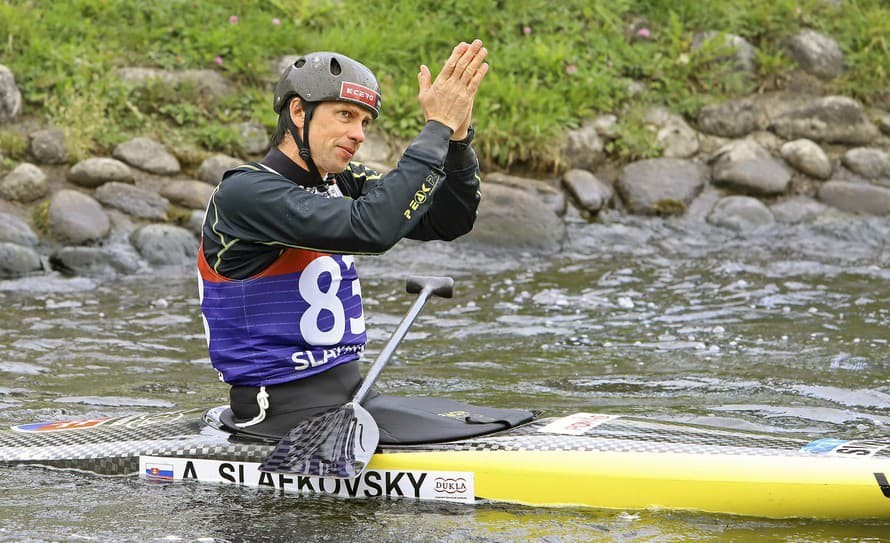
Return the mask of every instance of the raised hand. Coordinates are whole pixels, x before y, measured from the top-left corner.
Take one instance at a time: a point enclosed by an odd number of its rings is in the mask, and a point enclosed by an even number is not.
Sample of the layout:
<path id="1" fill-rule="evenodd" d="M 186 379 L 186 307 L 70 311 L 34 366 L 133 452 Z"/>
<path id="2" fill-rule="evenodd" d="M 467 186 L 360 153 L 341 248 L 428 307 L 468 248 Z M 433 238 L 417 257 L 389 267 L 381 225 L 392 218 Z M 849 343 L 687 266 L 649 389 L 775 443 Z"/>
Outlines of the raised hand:
<path id="1" fill-rule="evenodd" d="M 430 70 L 426 65 L 422 65 L 418 74 L 419 90 L 418 99 L 426 121 L 434 120 L 446 125 L 453 130 L 452 140 L 458 140 L 466 138 L 477 89 L 490 67 L 484 60 L 489 52 L 482 45 L 482 41 L 477 39 L 470 44 L 460 43 L 455 48 L 439 75 L 432 82 Z"/>

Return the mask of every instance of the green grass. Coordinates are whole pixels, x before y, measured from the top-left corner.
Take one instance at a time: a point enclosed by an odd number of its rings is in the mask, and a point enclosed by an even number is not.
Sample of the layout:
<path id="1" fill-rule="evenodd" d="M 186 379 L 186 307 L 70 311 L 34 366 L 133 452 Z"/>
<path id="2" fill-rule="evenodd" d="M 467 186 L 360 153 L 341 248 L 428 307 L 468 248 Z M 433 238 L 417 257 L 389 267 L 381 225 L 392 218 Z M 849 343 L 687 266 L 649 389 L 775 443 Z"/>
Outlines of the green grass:
<path id="1" fill-rule="evenodd" d="M 480 156 L 490 165 L 548 171 L 560 168 L 560 137 L 567 130 L 600 113 L 642 112 L 648 105 L 663 105 L 692 119 L 705 104 L 780 85 L 794 65 L 783 53 L 782 40 L 802 27 L 817 28 L 838 40 L 847 55 L 849 71 L 829 85 L 828 91 L 849 95 L 867 104 L 887 99 L 890 63 L 890 5 L 880 0 L 846 0 L 839 10 L 825 0 L 751 0 L 742 3 L 719 0 L 445 0 L 434 2 L 403 0 L 273 0 L 261 2 L 242 0 L 199 1 L 71 0 L 66 2 L 13 0 L 0 5 L 0 59 L 12 70 L 24 95 L 26 115 L 64 127 L 73 158 L 108 153 L 115 144 L 139 134 L 154 137 L 172 146 L 216 152 L 238 153 L 235 123 L 256 119 L 271 129 L 276 122 L 271 107 L 271 63 L 283 55 L 314 50 L 336 50 L 358 59 L 376 71 L 385 95 L 379 126 L 393 136 L 411 137 L 423 123 L 416 101 L 416 73 L 421 62 L 438 71 L 456 41 L 482 37 L 490 51 L 491 70 L 481 89 L 475 111 Z M 115 69 L 126 66 L 218 70 L 236 85 L 236 95 L 217 99 L 185 86 L 173 90 L 159 85 L 133 89 L 116 79 Z M 753 78 L 735 74 L 724 49 L 715 45 L 692 51 L 692 35 L 708 29 L 741 35 L 758 48 L 759 69 Z M 613 159 L 624 160 L 653 154 L 652 142 L 632 122 L 623 121 L 618 139 L 608 147 Z M 627 87 L 634 80 L 643 84 L 644 92 L 631 96 Z M 651 34 L 646 40 L 632 30 L 645 27 Z"/>

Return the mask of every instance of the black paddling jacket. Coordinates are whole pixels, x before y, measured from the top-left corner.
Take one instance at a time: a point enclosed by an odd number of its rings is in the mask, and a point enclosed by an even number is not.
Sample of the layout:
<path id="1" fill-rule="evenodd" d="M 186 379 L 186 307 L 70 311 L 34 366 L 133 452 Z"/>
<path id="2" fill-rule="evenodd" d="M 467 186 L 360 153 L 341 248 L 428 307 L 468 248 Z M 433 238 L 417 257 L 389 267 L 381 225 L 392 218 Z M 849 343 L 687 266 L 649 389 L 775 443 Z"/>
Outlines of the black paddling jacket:
<path id="1" fill-rule="evenodd" d="M 472 230 L 480 198 L 478 161 L 470 145 L 473 132 L 462 142 L 450 142 L 451 129 L 432 120 L 409 146 L 395 169 L 383 175 L 354 162 L 334 177 L 334 183 L 316 186 L 310 175 L 274 147 L 259 163 L 250 163 L 227 172 L 211 198 L 204 222 L 198 261 L 200 294 L 211 359 L 222 380 L 234 385 L 265 386 L 307 377 L 358 358 L 366 340 L 359 282 L 352 254 L 382 254 L 404 237 L 419 240 L 452 240 Z"/>

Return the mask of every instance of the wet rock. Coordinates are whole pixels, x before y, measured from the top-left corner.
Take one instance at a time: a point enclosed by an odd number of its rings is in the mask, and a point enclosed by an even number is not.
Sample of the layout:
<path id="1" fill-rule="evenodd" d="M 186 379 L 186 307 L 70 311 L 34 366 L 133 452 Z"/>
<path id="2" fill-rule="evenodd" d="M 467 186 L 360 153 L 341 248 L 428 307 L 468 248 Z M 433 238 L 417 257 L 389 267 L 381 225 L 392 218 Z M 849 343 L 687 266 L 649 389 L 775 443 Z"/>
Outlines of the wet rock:
<path id="1" fill-rule="evenodd" d="M 107 236 L 110 230 L 110 221 L 107 215 L 98 202 L 90 196 L 74 190 L 64 189 L 53 194 L 48 208 L 50 229 L 55 239 L 70 245 L 83 245 L 101 240 Z"/>
<path id="2" fill-rule="evenodd" d="M 769 124 L 765 109 L 757 102 L 751 99 L 744 99 L 732 100 L 703 107 L 698 116 L 697 121 L 699 130 L 710 134 L 728 138 L 742 137 L 752 132 L 765 128 Z"/>
<path id="3" fill-rule="evenodd" d="M 60 164 L 67 163 L 69 159 L 69 155 L 66 148 L 64 132 L 60 129 L 56 128 L 37 130 L 30 135 L 30 151 L 31 155 L 38 163 L 47 164 Z"/>
<path id="4" fill-rule="evenodd" d="M 787 189 L 791 179 L 791 174 L 784 164 L 774 157 L 765 149 L 757 143 L 747 140 L 739 140 L 721 149 L 711 158 L 712 168 L 712 181 L 719 186 L 724 186 L 744 193 L 758 195 L 770 195 L 783 193 Z"/>
<path id="5" fill-rule="evenodd" d="M 29 163 L 20 163 L 0 181 L 0 197 L 10 200 L 26 203 L 34 201 L 47 195 L 49 190 L 46 174 L 36 165 Z"/>
<path id="6" fill-rule="evenodd" d="M 205 209 L 215 189 L 214 185 L 195 180 L 177 180 L 165 184 L 161 191 L 161 195 L 176 205 L 190 209 Z"/>
<path id="7" fill-rule="evenodd" d="M 0 242 L 7 242 L 28 247 L 33 247 L 38 244 L 39 238 L 25 221 L 14 215 L 0 212 Z"/>
<path id="8" fill-rule="evenodd" d="M 193 265 L 197 256 L 198 241 L 194 234 L 182 227 L 165 224 L 150 224 L 139 228 L 132 233 L 131 240 L 132 244 L 144 259 L 152 265 Z"/>
<path id="9" fill-rule="evenodd" d="M 50 263 L 54 269 L 67 273 L 82 276 L 112 276 L 118 273 L 133 273 L 140 268 L 138 260 L 124 253 L 112 251 L 104 247 L 63 247 L 53 252 L 50 258 Z"/>
<path id="10" fill-rule="evenodd" d="M 242 123 L 238 126 L 240 142 L 239 147 L 245 153 L 251 155 L 265 154 L 268 150 L 270 145 L 270 135 L 261 123 L 249 121 Z"/>
<path id="11" fill-rule="evenodd" d="M 769 209 L 760 201 L 753 197 L 733 195 L 720 199 L 708 217 L 708 222 L 715 225 L 741 232 L 752 232 L 772 226 L 776 221 Z"/>
<path id="12" fill-rule="evenodd" d="M 780 151 L 782 157 L 786 162 L 799 171 L 815 178 L 824 180 L 830 178 L 833 170 L 831 162 L 822 148 L 816 143 L 807 139 L 800 139 L 792 141 L 783 144 Z"/>
<path id="13" fill-rule="evenodd" d="M 134 183 L 134 176 L 132 170 L 124 163 L 116 159 L 103 157 L 87 158 L 77 163 L 68 171 L 67 179 L 74 184 L 88 188 L 94 188 L 110 182 Z"/>
<path id="14" fill-rule="evenodd" d="M 722 39 L 722 44 L 716 43 L 731 50 L 735 63 L 736 68 L 740 71 L 747 72 L 753 72 L 756 68 L 755 58 L 757 49 L 753 46 L 744 38 L 740 36 L 732 34 L 713 31 L 696 33 L 693 37 L 692 50 L 696 51 L 706 46 L 709 42 L 713 42 Z"/>
<path id="15" fill-rule="evenodd" d="M 485 176 L 486 183 L 483 187 L 482 191 L 484 200 L 487 188 L 495 184 L 503 185 L 526 192 L 543 202 L 551 211 L 559 216 L 563 216 L 566 212 L 567 202 L 564 193 L 549 183 L 535 179 L 521 177 L 508 175 L 498 172 L 494 172 Z"/>
<path id="16" fill-rule="evenodd" d="M 832 79 L 842 74 L 845 67 L 845 57 L 838 44 L 835 40 L 821 33 L 811 29 L 804 29 L 790 38 L 787 43 L 787 49 L 790 55 L 804 71 L 824 79 Z"/>
<path id="17" fill-rule="evenodd" d="M 8 242 L 0 242 L 0 278 L 11 278 L 18 277 L 35 272 L 41 271 L 42 267 L 39 254 L 32 248 Z"/>
<path id="18" fill-rule="evenodd" d="M 854 148 L 846 151 L 842 159 L 843 164 L 852 171 L 868 179 L 875 179 L 883 177 L 890 178 L 890 154 L 875 148 Z"/>
<path id="19" fill-rule="evenodd" d="M 570 168 L 593 170 L 605 160 L 604 143 L 600 138 L 593 122 L 585 122 L 579 129 L 568 130 L 566 143 L 563 149 L 563 154 Z"/>
<path id="20" fill-rule="evenodd" d="M 157 83 L 169 88 L 177 90 L 189 88 L 196 92 L 214 97 L 221 97 L 233 93 L 233 87 L 218 71 L 206 69 L 202 70 L 165 70 L 153 68 L 133 67 L 126 67 L 118 70 L 118 75 L 121 80 L 133 86 L 139 87 Z"/>
<path id="21" fill-rule="evenodd" d="M 222 154 L 215 154 L 202 162 L 197 173 L 197 178 L 204 182 L 215 186 L 219 184 L 222 179 L 223 174 L 227 171 L 245 163 L 246 161 L 242 159 Z"/>
<path id="22" fill-rule="evenodd" d="M 21 113 L 22 109 L 22 95 L 15 81 L 14 74 L 5 66 L 0 63 L 0 124 L 8 123 L 16 120 Z"/>
<path id="23" fill-rule="evenodd" d="M 110 182 L 102 185 L 95 192 L 96 199 L 106 205 L 124 212 L 134 217 L 150 220 L 165 220 L 170 201 L 155 192 L 145 188 L 118 182 Z"/>
<path id="24" fill-rule="evenodd" d="M 497 183 L 485 182 L 482 188 L 483 196 L 473 231 L 460 239 L 460 243 L 513 251 L 528 251 L 550 253 L 558 251 L 565 236 L 565 223 L 555 212 L 538 197 L 528 191 Z"/>
<path id="25" fill-rule="evenodd" d="M 814 100 L 800 107 L 792 109 L 774 119 L 769 127 L 779 135 L 787 140 L 803 138 L 824 142 L 859 145 L 868 143 L 878 137 L 878 130 L 866 117 L 860 104 L 852 99 L 840 96 L 831 96 Z"/>
<path id="26" fill-rule="evenodd" d="M 180 165 L 176 157 L 169 153 L 163 145 L 153 139 L 142 137 L 138 137 L 118 145 L 113 152 L 113 157 L 122 161 L 136 168 L 161 175 L 174 175 L 180 172 Z"/>
<path id="27" fill-rule="evenodd" d="M 806 196 L 796 196 L 772 205 L 770 209 L 777 222 L 789 224 L 809 223 L 825 213 L 828 208 L 825 204 Z"/>
<path id="28" fill-rule="evenodd" d="M 564 186 L 575 199 L 583 210 L 593 213 L 597 213 L 603 208 L 608 206 L 614 195 L 614 190 L 611 185 L 600 180 L 596 176 L 590 172 L 585 170 L 573 169 L 565 173 L 562 180 Z"/>
<path id="29" fill-rule="evenodd" d="M 618 192 L 629 211 L 636 214 L 653 215 L 676 215 L 685 213 L 688 206 L 706 184 L 708 179 L 707 169 L 699 163 L 681 159 L 661 158 L 634 162 L 624 167 L 616 185 Z"/>
<path id="30" fill-rule="evenodd" d="M 881 187 L 867 183 L 840 181 L 831 180 L 823 184 L 818 193 L 819 199 L 829 205 L 845 211 L 863 213 L 875 215 L 890 215 L 890 188 Z"/>

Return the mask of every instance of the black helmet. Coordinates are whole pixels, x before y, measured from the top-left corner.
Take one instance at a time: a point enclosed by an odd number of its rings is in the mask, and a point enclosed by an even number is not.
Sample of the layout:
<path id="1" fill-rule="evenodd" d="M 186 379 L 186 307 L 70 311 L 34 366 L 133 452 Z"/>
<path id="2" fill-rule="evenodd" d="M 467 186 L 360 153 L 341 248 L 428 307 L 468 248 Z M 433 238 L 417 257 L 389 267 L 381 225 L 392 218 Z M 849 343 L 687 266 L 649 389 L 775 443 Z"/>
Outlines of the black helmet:
<path id="1" fill-rule="evenodd" d="M 381 101 L 379 85 L 372 71 L 362 64 L 341 54 L 330 52 L 315 52 L 300 57 L 292 64 L 285 69 L 275 89 L 273 108 L 279 114 L 294 96 L 299 96 L 304 102 L 313 103 L 328 101 L 342 101 L 354 103 L 369 110 L 375 118 L 379 115 Z"/>

